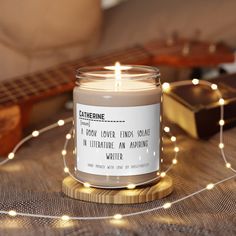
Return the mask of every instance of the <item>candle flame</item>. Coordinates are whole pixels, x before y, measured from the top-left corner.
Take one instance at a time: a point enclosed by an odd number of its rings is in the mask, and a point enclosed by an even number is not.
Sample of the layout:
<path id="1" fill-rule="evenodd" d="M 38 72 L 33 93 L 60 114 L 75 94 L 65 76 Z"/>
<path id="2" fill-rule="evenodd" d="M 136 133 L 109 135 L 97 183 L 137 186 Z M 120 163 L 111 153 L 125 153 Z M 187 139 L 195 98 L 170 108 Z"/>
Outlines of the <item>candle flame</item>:
<path id="1" fill-rule="evenodd" d="M 116 80 L 115 85 L 115 90 L 118 91 L 121 85 L 121 69 L 122 69 L 120 64 L 121 63 L 117 62 L 116 61 L 114 69 L 115 77 L 115 82 Z"/>
<path id="2" fill-rule="evenodd" d="M 116 62 L 115 65 L 115 79 L 117 80 L 121 80 L 121 66 L 119 62 Z"/>
<path id="3" fill-rule="evenodd" d="M 115 91 L 118 91 L 120 89 L 121 85 L 121 80 L 122 82 L 121 78 L 125 75 L 123 73 L 122 75 L 122 70 L 128 70 L 132 69 L 132 66 L 122 65 L 118 62 L 116 62 L 115 65 L 111 66 L 105 66 L 104 69 L 111 70 L 115 72 L 111 74 L 115 75 L 114 76 L 115 80 L 114 86 L 115 84 Z M 110 77 L 110 74 L 109 75 Z"/>

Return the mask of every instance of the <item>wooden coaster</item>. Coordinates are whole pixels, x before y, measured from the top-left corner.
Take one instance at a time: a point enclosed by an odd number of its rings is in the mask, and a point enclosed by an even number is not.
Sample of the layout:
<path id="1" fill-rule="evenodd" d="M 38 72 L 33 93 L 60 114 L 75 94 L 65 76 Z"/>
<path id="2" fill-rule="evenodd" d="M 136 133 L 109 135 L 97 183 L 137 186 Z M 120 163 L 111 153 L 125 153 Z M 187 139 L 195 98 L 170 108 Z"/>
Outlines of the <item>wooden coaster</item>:
<path id="1" fill-rule="evenodd" d="M 62 185 L 62 189 L 63 193 L 72 198 L 80 200 L 99 203 L 122 204 L 127 204 L 142 203 L 151 201 L 163 198 L 170 194 L 173 190 L 173 185 L 172 178 L 168 176 L 161 178 L 159 182 L 153 185 L 138 188 L 130 190 L 128 189 L 99 189 L 90 187 L 88 188 L 85 187 L 80 183 L 75 180 L 69 176 L 64 179 Z"/>

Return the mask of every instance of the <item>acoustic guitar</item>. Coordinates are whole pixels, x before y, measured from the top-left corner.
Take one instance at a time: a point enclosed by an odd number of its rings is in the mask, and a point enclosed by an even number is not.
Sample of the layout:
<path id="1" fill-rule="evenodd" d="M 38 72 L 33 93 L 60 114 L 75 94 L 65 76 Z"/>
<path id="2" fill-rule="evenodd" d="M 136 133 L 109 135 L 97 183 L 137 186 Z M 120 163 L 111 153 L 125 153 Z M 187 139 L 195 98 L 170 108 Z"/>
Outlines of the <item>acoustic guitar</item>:
<path id="1" fill-rule="evenodd" d="M 177 67 L 190 67 L 215 66 L 221 63 L 234 62 L 234 55 L 232 50 L 224 44 L 218 43 L 211 43 L 182 39 L 170 40 L 155 40 L 143 45 L 138 45 L 122 50 L 120 50 L 102 55 L 97 55 L 83 58 L 70 62 L 39 72 L 28 75 L 18 77 L 11 80 L 0 82 L 0 155 L 7 155 L 21 138 L 23 129 L 28 123 L 29 115 L 32 108 L 33 104 L 43 99 L 70 91 L 74 88 L 75 70 L 80 67 L 85 66 L 114 64 L 117 60 L 122 64 L 126 64 L 161 65 L 165 65 Z"/>

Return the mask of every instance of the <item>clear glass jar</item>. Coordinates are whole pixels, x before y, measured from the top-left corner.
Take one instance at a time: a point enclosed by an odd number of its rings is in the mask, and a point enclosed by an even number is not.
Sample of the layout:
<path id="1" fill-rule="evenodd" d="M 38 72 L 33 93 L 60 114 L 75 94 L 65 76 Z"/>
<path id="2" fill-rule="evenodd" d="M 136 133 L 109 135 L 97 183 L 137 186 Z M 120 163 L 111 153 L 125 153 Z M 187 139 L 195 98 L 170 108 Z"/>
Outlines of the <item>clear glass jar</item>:
<path id="1" fill-rule="evenodd" d="M 119 66 L 118 68 L 113 66 L 105 67 L 87 67 L 78 69 L 76 77 L 77 81 L 73 92 L 74 108 L 75 134 L 75 174 L 77 179 L 82 182 L 98 188 L 121 188 L 133 185 L 142 185 L 151 182 L 155 179 L 160 168 L 161 144 L 161 140 L 162 92 L 160 82 L 159 70 L 153 67 L 143 66 Z"/>

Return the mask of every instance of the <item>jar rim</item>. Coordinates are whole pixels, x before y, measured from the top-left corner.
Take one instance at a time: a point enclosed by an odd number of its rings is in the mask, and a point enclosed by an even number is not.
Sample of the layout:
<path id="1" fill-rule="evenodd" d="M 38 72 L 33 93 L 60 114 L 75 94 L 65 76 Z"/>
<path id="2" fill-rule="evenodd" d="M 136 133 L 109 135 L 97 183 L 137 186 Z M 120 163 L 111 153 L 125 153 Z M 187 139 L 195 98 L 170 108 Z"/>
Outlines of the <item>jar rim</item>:
<path id="1" fill-rule="evenodd" d="M 133 65 L 120 65 L 122 79 L 148 79 L 152 79 L 160 77 L 160 73 L 158 68 L 153 66 Z M 94 79 L 114 79 L 115 73 L 115 68 L 114 64 L 109 66 L 87 66 L 79 68 L 76 72 L 76 78 L 79 79 L 87 79 L 85 78 Z"/>

